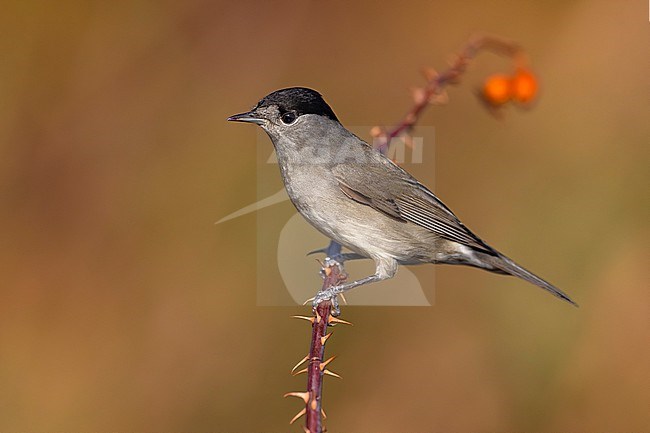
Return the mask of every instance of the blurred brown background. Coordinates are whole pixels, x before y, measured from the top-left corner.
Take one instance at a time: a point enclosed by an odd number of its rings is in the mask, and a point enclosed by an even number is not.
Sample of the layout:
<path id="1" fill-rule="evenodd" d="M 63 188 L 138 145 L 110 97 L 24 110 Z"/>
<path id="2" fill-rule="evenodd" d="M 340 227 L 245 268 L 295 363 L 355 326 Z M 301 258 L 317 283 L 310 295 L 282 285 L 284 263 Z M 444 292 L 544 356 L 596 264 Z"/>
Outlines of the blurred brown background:
<path id="1" fill-rule="evenodd" d="M 213 222 L 255 200 L 255 128 L 225 123 L 226 116 L 250 108 L 262 95 L 282 87 L 301 84 L 320 90 L 346 125 L 393 124 L 410 104 L 409 87 L 421 83 L 420 66 L 440 67 L 475 32 L 493 33 L 518 41 L 526 48 L 542 81 L 543 97 L 532 111 L 510 110 L 503 122 L 491 118 L 472 94 L 485 76 L 508 68 L 507 61 L 487 54 L 478 59 L 459 87 L 451 89 L 449 105 L 430 108 L 422 122 L 436 128 L 435 183 L 438 194 L 475 231 L 498 248 L 568 291 L 582 306 L 578 310 L 521 281 L 464 268 L 442 267 L 435 271 L 435 306 L 431 308 L 348 308 L 343 313 L 356 327 L 336 330 L 327 352 L 340 355 L 332 367 L 345 379 L 326 381 L 324 406 L 333 432 L 637 432 L 650 430 L 650 295 L 648 289 L 648 146 L 650 135 L 650 27 L 646 1 L 500 2 L 409 2 L 382 7 L 376 2 L 4 2 L 0 25 L 0 272 L 0 431 L 155 431 L 268 432 L 301 430 L 286 424 L 300 404 L 280 398 L 284 392 L 303 389 L 306 379 L 289 377 L 288 371 L 308 350 L 308 326 L 288 318 L 307 311 L 306 307 L 256 307 L 255 218 L 272 218 L 272 209 L 215 226 Z M 425 267 L 414 270 L 424 284 L 433 283 L 434 270 Z M 425 183 L 434 184 L 427 164 L 412 169 Z"/>

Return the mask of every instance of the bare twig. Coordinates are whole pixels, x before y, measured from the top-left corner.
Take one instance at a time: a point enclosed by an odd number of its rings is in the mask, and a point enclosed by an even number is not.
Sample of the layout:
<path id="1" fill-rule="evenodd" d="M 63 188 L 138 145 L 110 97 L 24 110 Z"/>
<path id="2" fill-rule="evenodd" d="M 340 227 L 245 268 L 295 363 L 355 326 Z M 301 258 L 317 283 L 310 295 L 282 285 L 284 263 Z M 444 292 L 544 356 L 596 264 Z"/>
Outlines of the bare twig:
<path id="1" fill-rule="evenodd" d="M 481 36 L 470 40 L 459 52 L 445 71 L 438 73 L 433 69 L 426 69 L 424 73 L 427 80 L 425 86 L 415 89 L 413 93 L 414 104 L 401 121 L 387 131 L 376 127 L 371 132 L 375 139 L 375 147 L 381 152 L 385 154 L 392 139 L 404 133 L 408 133 L 415 125 L 428 105 L 445 103 L 447 99 L 445 91 L 446 86 L 459 83 L 462 75 L 466 70 L 471 60 L 475 58 L 478 53 L 484 50 L 512 58 L 518 64 L 526 64 L 525 56 L 520 46 L 512 42 L 490 36 Z"/>

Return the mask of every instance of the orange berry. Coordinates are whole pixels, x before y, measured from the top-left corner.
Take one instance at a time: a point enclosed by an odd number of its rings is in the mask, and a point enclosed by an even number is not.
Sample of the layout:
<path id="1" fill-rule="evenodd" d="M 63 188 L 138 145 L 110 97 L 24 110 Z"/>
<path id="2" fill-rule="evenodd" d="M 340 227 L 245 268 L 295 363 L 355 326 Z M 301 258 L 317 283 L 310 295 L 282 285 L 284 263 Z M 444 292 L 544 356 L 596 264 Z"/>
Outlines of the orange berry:
<path id="1" fill-rule="evenodd" d="M 483 95 L 487 102 L 493 105 L 500 105 L 508 102 L 511 97 L 511 80 L 508 76 L 500 74 L 489 76 L 486 80 L 483 87 Z"/>
<path id="2" fill-rule="evenodd" d="M 512 98 L 516 101 L 522 104 L 528 104 L 537 97 L 539 87 L 537 79 L 533 73 L 526 69 L 518 68 L 512 80 Z"/>

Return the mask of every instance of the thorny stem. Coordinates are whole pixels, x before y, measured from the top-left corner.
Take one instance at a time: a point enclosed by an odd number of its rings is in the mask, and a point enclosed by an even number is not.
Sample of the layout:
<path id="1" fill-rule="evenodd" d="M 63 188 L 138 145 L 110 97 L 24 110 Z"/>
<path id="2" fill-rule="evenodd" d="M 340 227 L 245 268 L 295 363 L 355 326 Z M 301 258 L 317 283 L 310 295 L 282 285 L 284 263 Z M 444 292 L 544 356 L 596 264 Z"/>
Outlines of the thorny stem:
<path id="1" fill-rule="evenodd" d="M 322 433 L 321 405 L 322 399 L 322 391 L 324 371 L 321 366 L 324 360 L 325 346 L 323 338 L 326 336 L 332 307 L 332 304 L 330 300 L 319 303 L 315 311 L 316 317 L 312 325 L 312 333 L 307 372 L 308 377 L 307 390 L 309 398 L 306 404 L 306 427 L 310 433 Z M 324 279 L 322 288 L 325 289 L 338 284 L 346 278 L 341 266 L 339 263 L 333 260 L 328 260 L 322 270 Z"/>

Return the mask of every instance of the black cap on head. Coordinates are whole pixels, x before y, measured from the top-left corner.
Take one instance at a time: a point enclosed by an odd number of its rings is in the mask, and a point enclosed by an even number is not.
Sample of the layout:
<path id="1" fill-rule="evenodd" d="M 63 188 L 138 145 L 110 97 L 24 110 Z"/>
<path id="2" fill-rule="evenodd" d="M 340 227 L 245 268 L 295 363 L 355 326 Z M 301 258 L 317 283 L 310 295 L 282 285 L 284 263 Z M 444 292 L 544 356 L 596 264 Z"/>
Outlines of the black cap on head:
<path id="1" fill-rule="evenodd" d="M 319 93 L 311 89 L 299 87 L 294 87 L 275 91 L 266 96 L 257 104 L 256 108 L 275 105 L 277 106 L 281 114 L 290 111 L 295 111 L 298 115 L 307 114 L 316 114 L 338 121 L 336 116 L 332 110 Z"/>

